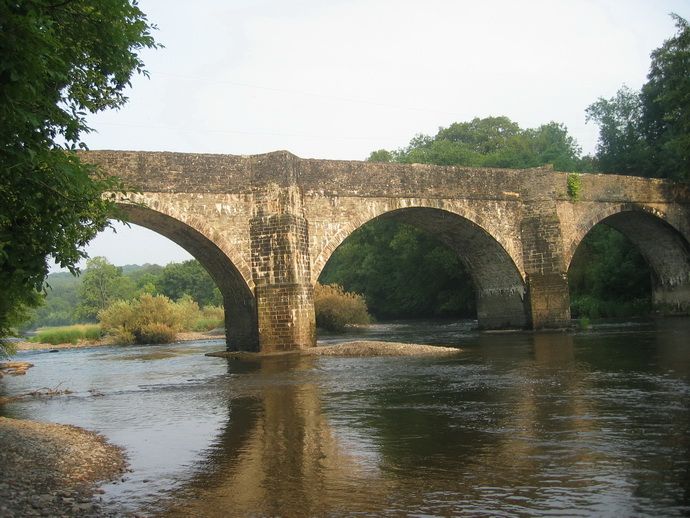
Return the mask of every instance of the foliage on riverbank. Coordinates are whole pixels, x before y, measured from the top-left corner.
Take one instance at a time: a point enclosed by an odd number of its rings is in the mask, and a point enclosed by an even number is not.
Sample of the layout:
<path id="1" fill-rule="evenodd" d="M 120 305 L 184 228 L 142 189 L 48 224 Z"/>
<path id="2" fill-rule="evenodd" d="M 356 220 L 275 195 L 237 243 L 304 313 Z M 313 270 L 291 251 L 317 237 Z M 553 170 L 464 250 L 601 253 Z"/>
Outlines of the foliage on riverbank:
<path id="1" fill-rule="evenodd" d="M 50 274 L 47 279 L 48 288 L 43 305 L 34 310 L 28 322 L 23 326 L 23 330 L 97 321 L 98 312 L 107 307 L 116 300 L 129 300 L 134 299 L 145 293 L 156 295 L 164 295 L 175 301 L 187 295 L 197 302 L 200 307 L 221 306 L 222 297 L 214 282 L 203 267 L 195 260 L 169 264 L 165 267 L 151 264 L 120 267 L 112 265 L 104 257 L 94 257 L 88 261 L 87 267 L 81 276 L 75 277 L 67 272 Z M 223 319 L 222 308 L 219 316 L 215 315 L 208 318 Z"/>
<path id="2" fill-rule="evenodd" d="M 343 331 L 347 326 L 368 324 L 371 320 L 364 297 L 356 293 L 345 292 L 341 286 L 335 285 L 324 285 L 317 283 L 314 292 L 314 299 L 317 327 L 330 331 Z"/>
<path id="3" fill-rule="evenodd" d="M 619 232 L 605 225 L 598 225 L 590 231 L 578 248 L 569 271 L 569 284 L 571 296 L 571 311 L 573 318 L 587 317 L 592 318 L 621 318 L 635 316 L 643 316 L 649 313 L 652 307 L 651 294 L 651 273 L 645 260 L 635 246 Z"/>
<path id="4" fill-rule="evenodd" d="M 170 343 L 175 340 L 176 333 L 186 330 L 191 330 L 202 315 L 201 311 L 197 303 L 188 297 L 175 302 L 163 295 L 143 294 L 137 298 L 128 301 L 120 300 L 115 302 L 105 309 L 98 313 L 98 317 L 103 331 L 119 343 L 127 344 L 131 343 L 148 344 Z"/>
<path id="5" fill-rule="evenodd" d="M 378 319 L 425 318 L 440 318 L 451 317 L 472 318 L 476 314 L 474 288 L 470 277 L 457 254 L 433 236 L 412 226 L 385 219 L 376 219 L 358 229 L 338 248 L 324 268 L 320 280 L 323 284 L 338 284 L 348 291 L 362 294 L 366 301 L 368 310 Z"/>
<path id="6" fill-rule="evenodd" d="M 43 328 L 38 330 L 36 334 L 30 341 L 37 343 L 46 343 L 55 345 L 67 343 L 76 344 L 81 341 L 92 341 L 100 339 L 102 334 L 101 326 L 97 324 L 76 324 L 78 325 Z"/>
<path id="7" fill-rule="evenodd" d="M 224 326 L 225 320 L 224 308 L 221 306 L 215 306 L 214 305 L 202 307 L 200 316 L 193 325 L 191 330 L 199 332 L 210 331 Z"/>

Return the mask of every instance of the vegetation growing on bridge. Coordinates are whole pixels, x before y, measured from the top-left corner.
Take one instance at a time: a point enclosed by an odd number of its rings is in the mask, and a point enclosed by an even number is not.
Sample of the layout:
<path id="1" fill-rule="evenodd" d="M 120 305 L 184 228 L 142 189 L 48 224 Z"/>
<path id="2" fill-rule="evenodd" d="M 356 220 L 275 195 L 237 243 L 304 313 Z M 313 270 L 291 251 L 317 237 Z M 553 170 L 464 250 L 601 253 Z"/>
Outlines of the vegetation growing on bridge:
<path id="1" fill-rule="evenodd" d="M 386 220 L 374 220 L 352 234 L 334 254 L 322 273 L 321 281 L 341 283 L 345 289 L 363 293 L 373 314 L 380 318 L 442 317 L 474 317 L 476 313 L 472 281 L 454 252 L 428 234 L 414 228 Z M 582 157 L 580 150 L 563 126 L 553 123 L 525 131 L 506 117 L 490 117 L 439 129 L 434 137 L 421 135 L 414 138 L 406 148 L 390 151 L 380 150 L 371 154 L 370 161 L 424 162 L 447 165 L 493 166 L 516 168 L 560 164 L 557 168 L 572 171 L 590 171 L 597 163 L 597 157 Z M 603 225 L 598 227 L 585 238 L 573 262 L 570 274 L 570 283 L 573 315 L 594 317 L 629 316 L 646 313 L 650 308 L 650 270 L 638 250 L 620 233 Z M 568 194 L 574 202 L 581 196 L 581 181 L 579 173 L 568 174 Z"/>

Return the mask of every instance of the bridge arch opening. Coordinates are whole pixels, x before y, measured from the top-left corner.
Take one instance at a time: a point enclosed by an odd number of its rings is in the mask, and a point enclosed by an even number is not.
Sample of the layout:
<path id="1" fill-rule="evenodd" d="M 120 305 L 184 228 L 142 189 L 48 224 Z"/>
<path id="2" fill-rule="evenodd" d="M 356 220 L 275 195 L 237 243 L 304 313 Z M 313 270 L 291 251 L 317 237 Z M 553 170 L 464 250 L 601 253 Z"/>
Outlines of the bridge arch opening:
<path id="1" fill-rule="evenodd" d="M 381 318 L 451 316 L 476 318 L 481 328 L 495 328 L 524 327 L 528 325 L 528 316 L 525 283 L 513 260 L 503 247 L 483 228 L 466 218 L 443 209 L 423 207 L 409 207 L 386 212 L 366 222 L 344 239 L 328 259 L 319 277 L 319 282 L 342 284 L 346 290 L 363 293 L 376 316 Z M 414 312 L 417 307 L 424 308 L 415 315 L 406 310 L 396 315 L 387 307 L 382 308 L 380 303 L 392 300 Z M 440 283 L 435 276 L 434 271 L 444 278 Z"/>
<path id="2" fill-rule="evenodd" d="M 604 215 L 592 222 L 573 252 L 568 269 L 572 317 L 616 317 L 643 316 L 652 312 L 663 314 L 689 314 L 690 307 L 690 245 L 683 235 L 660 215 L 641 207 L 625 206 L 612 214 Z"/>
<path id="3" fill-rule="evenodd" d="M 117 204 L 122 217 L 127 221 L 153 231 L 169 239 L 184 249 L 198 261 L 213 279 L 222 296 L 225 315 L 226 340 L 229 350 L 258 350 L 258 335 L 255 297 L 239 270 L 221 249 L 197 229 L 175 218 L 161 212 L 140 205 L 124 204 Z"/>

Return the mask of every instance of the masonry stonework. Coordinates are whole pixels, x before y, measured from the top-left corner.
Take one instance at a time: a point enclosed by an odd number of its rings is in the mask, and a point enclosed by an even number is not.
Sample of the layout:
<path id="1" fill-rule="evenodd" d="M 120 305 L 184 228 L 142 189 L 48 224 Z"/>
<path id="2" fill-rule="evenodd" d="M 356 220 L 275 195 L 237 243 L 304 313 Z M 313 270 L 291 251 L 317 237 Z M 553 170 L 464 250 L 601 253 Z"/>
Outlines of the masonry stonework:
<path id="1" fill-rule="evenodd" d="M 690 313 L 690 193 L 687 187 L 658 180 L 610 175 L 582 175 L 580 197 L 575 201 L 567 195 L 567 175 L 547 168 L 516 170 L 300 159 L 284 151 L 254 156 L 108 151 L 84 152 L 84 158 L 101 166 L 108 173 L 119 176 L 138 193 L 119 200 L 125 218 L 161 233 L 185 248 L 203 264 L 218 285 L 225 300 L 228 349 L 275 352 L 315 345 L 313 287 L 331 254 L 356 229 L 375 218 L 391 218 L 431 232 L 456 252 L 472 277 L 477 295 L 478 321 L 482 328 L 563 326 L 570 318 L 567 272 L 580 240 L 599 222 L 620 230 L 637 245 L 653 270 L 653 298 L 662 312 Z"/>

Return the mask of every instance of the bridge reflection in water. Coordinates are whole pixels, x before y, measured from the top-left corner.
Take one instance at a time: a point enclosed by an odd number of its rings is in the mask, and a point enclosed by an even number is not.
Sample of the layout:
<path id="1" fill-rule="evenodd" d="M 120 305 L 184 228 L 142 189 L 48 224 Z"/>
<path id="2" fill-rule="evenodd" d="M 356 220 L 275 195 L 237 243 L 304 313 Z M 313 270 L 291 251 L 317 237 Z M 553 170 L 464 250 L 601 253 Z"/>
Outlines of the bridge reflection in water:
<path id="1" fill-rule="evenodd" d="M 183 489 L 175 494 L 175 507 L 165 514 L 172 516 L 190 516 L 267 515 L 271 516 L 320 515 L 343 506 L 348 500 L 348 491 L 357 491 L 357 499 L 346 506 L 349 511 L 368 511 L 371 502 L 380 502 L 386 490 L 380 485 L 381 474 L 367 451 L 358 451 L 357 441 L 348 441 L 347 436 L 341 436 L 324 415 L 319 387 L 323 373 L 314 367 L 315 357 L 291 356 L 266 359 L 241 365 L 239 369 L 253 373 L 251 384 L 241 391 L 247 395 L 229 400 L 229 422 L 201 467 L 202 471 Z M 231 374 L 237 373 L 238 363 L 231 360 Z"/>
<path id="2" fill-rule="evenodd" d="M 562 334 L 479 335 L 459 359 L 376 359 L 285 357 L 250 363 L 229 362 L 228 369 L 237 382 L 228 387 L 229 421 L 185 487 L 177 488 L 167 506 L 166 516 L 320 516 L 364 513 L 446 515 L 482 513 L 550 514 L 557 511 L 586 514 L 634 513 L 645 514 L 655 509 L 667 516 L 690 511 L 690 489 L 686 479 L 690 456 L 690 406 L 682 394 L 690 392 L 690 350 L 685 342 L 688 319 L 668 322 L 663 332 L 653 329 L 574 336 Z"/>

